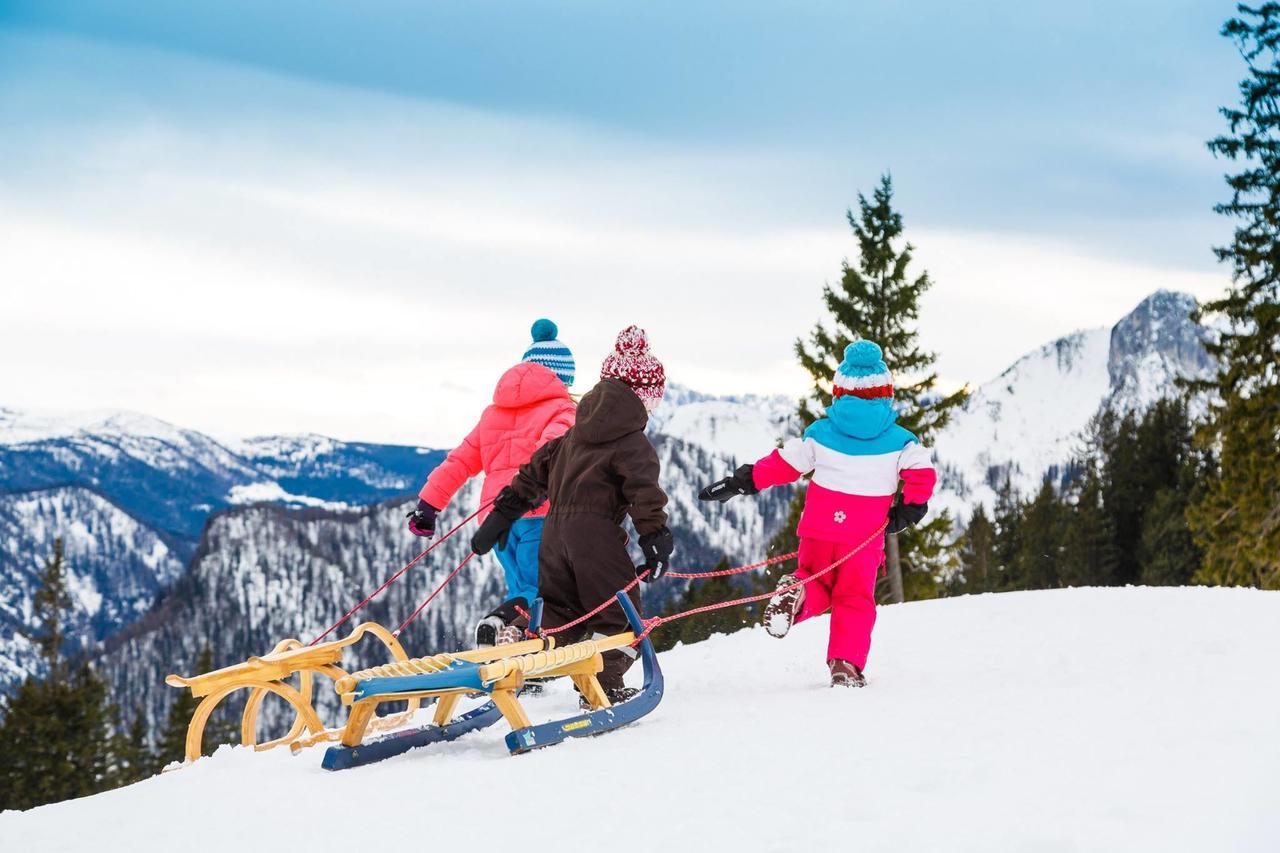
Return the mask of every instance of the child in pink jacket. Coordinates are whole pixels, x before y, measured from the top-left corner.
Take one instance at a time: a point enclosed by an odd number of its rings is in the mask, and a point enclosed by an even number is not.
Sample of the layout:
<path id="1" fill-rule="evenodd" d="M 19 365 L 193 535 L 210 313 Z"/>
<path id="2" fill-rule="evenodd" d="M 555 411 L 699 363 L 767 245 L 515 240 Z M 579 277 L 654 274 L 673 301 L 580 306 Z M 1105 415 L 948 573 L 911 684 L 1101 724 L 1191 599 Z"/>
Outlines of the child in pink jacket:
<path id="1" fill-rule="evenodd" d="M 813 471 L 797 531 L 800 538 L 798 570 L 779 579 L 779 590 L 818 573 L 849 553 L 888 520 L 887 533 L 898 533 L 923 519 L 937 478 L 929 454 L 913 434 L 898 425 L 892 404 L 893 377 L 882 360 L 880 347 L 868 340 L 849 344 L 833 381 L 833 400 L 826 413 L 799 437 L 787 440 L 781 448 L 704 489 L 698 498 L 723 502 L 738 494 L 750 495 L 770 486 L 794 482 Z M 784 637 L 793 623 L 832 611 L 827 658 L 833 686 L 862 686 L 876 612 L 874 590 L 879 568 L 884 562 L 884 539 L 877 538 L 834 570 L 805 585 L 775 595 L 764 612 L 765 629 L 774 637 Z M 901 480 L 902 504 L 893 504 Z"/>
<path id="2" fill-rule="evenodd" d="M 539 447 L 566 432 L 574 423 L 575 407 L 568 390 L 574 379 L 575 365 L 571 351 L 556 339 L 558 330 L 552 321 L 540 318 L 531 328 L 533 342 L 519 364 L 504 372 L 496 387 L 492 404 L 483 411 L 475 428 L 430 474 L 419 495 L 418 507 L 409 517 L 409 531 L 428 538 L 434 535 L 435 519 L 461 487 L 472 477 L 483 472 L 482 505 L 498 495 Z M 518 605 L 526 609 L 538 594 L 538 554 L 547 506 L 545 502 L 522 517 L 509 519 L 511 526 L 495 553 L 504 570 L 508 599 L 481 621 L 476 630 L 477 645 L 494 645 L 499 631 L 516 620 Z"/>

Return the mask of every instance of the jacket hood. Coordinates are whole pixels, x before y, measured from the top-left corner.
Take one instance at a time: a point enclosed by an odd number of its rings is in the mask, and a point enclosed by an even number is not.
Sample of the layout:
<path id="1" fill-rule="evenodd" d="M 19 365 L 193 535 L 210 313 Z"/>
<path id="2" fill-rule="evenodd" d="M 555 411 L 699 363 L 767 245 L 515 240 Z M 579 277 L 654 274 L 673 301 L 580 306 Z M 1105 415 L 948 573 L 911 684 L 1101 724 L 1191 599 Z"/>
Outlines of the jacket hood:
<path id="1" fill-rule="evenodd" d="M 501 376 L 493 394 L 493 404 L 506 408 L 521 408 L 544 400 L 561 398 L 569 399 L 568 387 L 548 368 L 534 363 L 521 363 L 509 369 Z"/>
<path id="2" fill-rule="evenodd" d="M 616 440 L 629 433 L 643 431 L 648 421 L 648 415 L 640 399 L 624 381 L 610 378 L 602 380 L 589 392 L 583 396 L 578 406 L 574 432 L 583 441 L 590 444 L 603 444 Z"/>
<path id="3" fill-rule="evenodd" d="M 835 400 L 826 410 L 826 416 L 838 432 L 859 439 L 872 439 L 881 435 L 896 423 L 896 413 L 889 398 L 863 399 L 850 395 L 845 395 Z"/>

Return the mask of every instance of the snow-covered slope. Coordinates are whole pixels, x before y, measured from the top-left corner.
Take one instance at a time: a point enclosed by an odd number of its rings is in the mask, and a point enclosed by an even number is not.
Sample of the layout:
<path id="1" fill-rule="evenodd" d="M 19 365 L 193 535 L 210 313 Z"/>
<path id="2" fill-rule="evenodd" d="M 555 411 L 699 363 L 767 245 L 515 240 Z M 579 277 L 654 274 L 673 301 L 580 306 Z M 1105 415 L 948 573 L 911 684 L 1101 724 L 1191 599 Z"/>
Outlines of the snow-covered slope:
<path id="1" fill-rule="evenodd" d="M 1250 589 L 1072 589 L 969 597 L 882 608 L 866 690 L 831 690 L 825 686 L 825 618 L 802 625 L 783 643 L 750 631 L 663 654 L 667 693 L 659 709 L 630 728 L 514 758 L 506 756 L 503 725 L 364 768 L 332 774 L 320 769 L 320 751 L 254 753 L 230 747 L 203 761 L 119 791 L 0 817 L 0 835 L 41 853 L 83 850 L 85 827 L 96 827 L 95 850 L 139 853 L 172 849 L 175 838 L 188 851 L 334 849 L 408 839 L 435 849 L 510 843 L 537 850 L 872 851 L 1225 851 L 1262 853 L 1280 848 L 1280 811 L 1275 806 L 1275 768 L 1280 766 L 1280 745 L 1269 710 L 1280 705 L 1274 662 L 1280 654 L 1280 595 Z M 538 721 L 573 713 L 566 687 L 558 684 L 545 698 L 525 703 Z"/>
<path id="2" fill-rule="evenodd" d="M 1190 318 L 1196 301 L 1187 294 L 1160 291 L 1148 297 L 1112 328 L 1077 331 L 1022 357 L 999 376 L 979 387 L 933 443 L 942 474 L 940 493 L 935 503 L 963 519 L 977 502 L 990 506 L 1006 476 L 1023 495 L 1035 492 L 1046 475 L 1059 481 L 1082 448 L 1082 435 L 1091 418 L 1104 406 L 1123 412 L 1144 410 L 1161 397 L 1179 393 L 1176 378 L 1206 376 L 1213 365 L 1202 344 L 1210 332 Z"/>
<path id="3" fill-rule="evenodd" d="M 785 396 L 718 396 L 703 394 L 676 384 L 670 384 L 662 403 L 651 419 L 649 431 L 677 438 L 728 458 L 738 464 L 751 462 L 766 454 L 795 427 L 796 400 Z"/>

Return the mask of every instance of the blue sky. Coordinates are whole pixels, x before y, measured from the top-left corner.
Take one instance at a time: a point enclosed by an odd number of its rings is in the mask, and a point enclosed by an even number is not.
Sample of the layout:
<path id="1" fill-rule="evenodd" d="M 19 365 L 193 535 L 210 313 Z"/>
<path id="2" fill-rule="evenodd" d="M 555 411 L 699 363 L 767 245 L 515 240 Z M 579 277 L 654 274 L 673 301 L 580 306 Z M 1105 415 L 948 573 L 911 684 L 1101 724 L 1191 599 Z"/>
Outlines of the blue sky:
<path id="1" fill-rule="evenodd" d="M 440 414 L 425 424 L 400 416 L 395 378 L 402 363 L 426 364 L 453 412 L 473 408 L 534 314 L 551 313 L 577 339 L 584 363 L 598 361 L 613 330 L 637 318 L 649 324 L 683 378 L 708 390 L 798 392 L 788 344 L 818 316 L 818 291 L 851 249 L 841 214 L 885 170 L 892 170 L 910 235 L 938 284 L 920 321 L 948 382 L 984 381 L 1027 349 L 1079 326 L 1109 324 L 1157 285 L 1210 294 L 1224 279 L 1209 249 L 1229 232 L 1210 209 L 1223 195 L 1222 168 L 1203 148 L 1242 70 L 1239 58 L 1217 31 L 1233 4 L 1201 2 L 965 3 L 341 3 L 337 2 L 0 2 L 0 240 L 21 247 L 7 277 L 9 358 L 44 332 L 65 337 L 64 351 L 24 378 L 0 377 L 0 404 L 69 407 L 123 405 L 230 433 L 309 428 L 354 437 L 447 442 L 466 417 Z M 155 354 L 197 352 L 198 373 L 156 377 Z M 717 358 L 701 344 L 714 329 L 747 330 Z M 102 373 L 84 382 L 85 351 L 94 352 Z M 85 309 L 50 301 L 59 290 Z M 55 247 L 76 247 L 49 265 Z"/>

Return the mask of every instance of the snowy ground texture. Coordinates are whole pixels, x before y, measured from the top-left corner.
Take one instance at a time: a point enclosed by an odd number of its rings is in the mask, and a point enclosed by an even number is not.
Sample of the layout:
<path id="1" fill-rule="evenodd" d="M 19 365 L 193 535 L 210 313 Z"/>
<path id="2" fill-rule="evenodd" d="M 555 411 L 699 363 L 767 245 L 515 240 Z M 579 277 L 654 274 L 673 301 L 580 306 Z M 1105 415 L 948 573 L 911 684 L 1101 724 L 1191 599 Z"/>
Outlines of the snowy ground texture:
<path id="1" fill-rule="evenodd" d="M 116 792 L 0 817 L 0 835 L 23 851 L 262 851 L 360 849 L 366 845 L 465 850 L 490 842 L 504 849 L 581 850 L 1125 851 L 1272 851 L 1280 849 L 1280 739 L 1274 721 L 1280 702 L 1280 594 L 1243 589 L 1087 589 L 980 596 L 886 607 L 877 629 L 868 689 L 836 691 L 825 687 L 825 618 L 801 625 L 782 643 L 757 632 L 740 633 L 662 655 L 669 693 L 657 711 L 629 729 L 519 757 L 506 755 L 503 726 L 372 766 L 331 774 L 319 769 L 320 751 L 254 753 L 228 748 L 197 764 Z M 573 706 L 563 690 L 527 703 L 535 718 L 568 714 Z"/>

